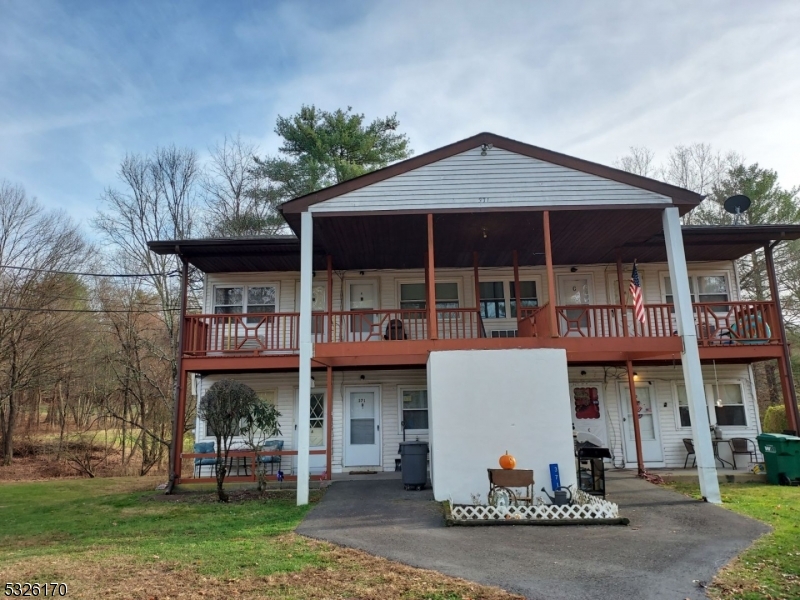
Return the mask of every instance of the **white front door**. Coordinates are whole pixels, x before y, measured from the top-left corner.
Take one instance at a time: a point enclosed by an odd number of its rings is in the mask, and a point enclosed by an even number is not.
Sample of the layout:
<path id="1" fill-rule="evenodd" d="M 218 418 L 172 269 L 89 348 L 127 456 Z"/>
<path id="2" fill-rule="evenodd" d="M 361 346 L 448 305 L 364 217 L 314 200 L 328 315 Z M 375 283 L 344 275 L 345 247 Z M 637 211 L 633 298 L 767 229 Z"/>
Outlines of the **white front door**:
<path id="1" fill-rule="evenodd" d="M 593 301 L 593 282 L 591 276 L 587 275 L 559 276 L 559 299 L 561 305 L 574 306 L 590 305 Z M 588 336 L 591 323 L 591 317 L 588 312 L 582 309 L 567 309 L 565 313 L 566 319 L 559 318 L 560 331 L 563 336 Z"/>
<path id="2" fill-rule="evenodd" d="M 348 285 L 348 311 L 363 311 L 374 310 L 378 308 L 377 295 L 377 286 L 375 282 L 350 282 Z M 376 315 L 372 314 L 356 315 L 351 316 L 348 330 L 348 334 L 351 341 L 367 341 L 373 333 L 373 325 L 376 321 Z M 379 335 L 374 339 L 381 339 Z"/>
<path id="3" fill-rule="evenodd" d="M 325 450 L 327 446 L 327 420 L 325 391 L 320 390 L 311 391 L 310 404 L 309 441 L 309 450 Z M 310 454 L 309 459 L 309 469 L 311 474 L 319 474 L 327 469 L 327 458 L 325 454 Z M 295 402 L 294 447 L 297 448 L 297 438 L 298 424 L 296 418 L 299 412 L 299 391 L 295 389 Z"/>
<path id="4" fill-rule="evenodd" d="M 635 464 L 637 460 L 633 418 L 638 418 L 642 443 L 643 462 L 659 463 L 663 462 L 663 450 L 660 438 L 657 407 L 652 386 L 645 384 L 637 385 L 635 386 L 638 409 L 638 415 L 632 415 L 629 387 L 625 385 L 620 385 L 620 402 L 623 419 L 624 442 L 626 462 Z"/>
<path id="5" fill-rule="evenodd" d="M 572 421 L 578 436 L 578 442 L 587 441 L 601 447 L 608 447 L 608 439 L 606 430 L 604 398 L 602 393 L 603 385 L 598 382 L 582 382 L 571 384 Z"/>
<path id="6" fill-rule="evenodd" d="M 377 466 L 381 464 L 380 413 L 381 409 L 380 394 L 380 387 L 371 386 L 367 387 L 345 387 L 345 398 L 344 465 L 348 467 L 363 466 Z"/>

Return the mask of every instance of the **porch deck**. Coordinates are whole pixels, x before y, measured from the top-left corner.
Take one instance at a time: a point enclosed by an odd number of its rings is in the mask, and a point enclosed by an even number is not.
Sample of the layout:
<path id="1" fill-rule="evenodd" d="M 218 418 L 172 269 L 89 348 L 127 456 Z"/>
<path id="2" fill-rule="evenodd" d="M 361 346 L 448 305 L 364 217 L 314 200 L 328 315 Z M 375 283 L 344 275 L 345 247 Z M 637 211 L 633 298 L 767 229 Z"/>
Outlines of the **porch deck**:
<path id="1" fill-rule="evenodd" d="M 636 321 L 632 308 L 619 305 L 544 306 L 522 310 L 515 337 L 495 337 L 486 327 L 477 308 L 437 308 L 437 325 L 431 329 L 427 310 L 403 309 L 317 312 L 312 316 L 312 333 L 315 344 L 315 360 L 323 366 L 424 365 L 430 350 L 524 348 L 564 348 L 571 362 L 623 361 L 630 357 L 639 360 L 672 360 L 681 350 L 672 304 L 645 304 L 646 323 Z M 254 366 L 293 369 L 297 362 L 299 313 L 271 313 L 267 314 L 219 314 L 186 316 L 184 332 L 184 358 L 189 360 L 192 368 L 200 371 L 222 366 L 220 359 L 237 359 L 230 368 L 248 369 Z M 693 303 L 693 312 L 701 360 L 758 360 L 781 357 L 782 343 L 776 308 L 772 302 L 732 301 Z"/>

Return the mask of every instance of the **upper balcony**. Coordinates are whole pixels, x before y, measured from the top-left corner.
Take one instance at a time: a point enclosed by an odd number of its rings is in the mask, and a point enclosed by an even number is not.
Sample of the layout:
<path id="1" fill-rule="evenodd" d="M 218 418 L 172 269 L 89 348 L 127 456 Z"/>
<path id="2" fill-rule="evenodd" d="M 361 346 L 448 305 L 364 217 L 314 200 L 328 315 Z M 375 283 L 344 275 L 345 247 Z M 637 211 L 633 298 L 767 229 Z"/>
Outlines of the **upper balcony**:
<path id="1" fill-rule="evenodd" d="M 424 364 L 431 349 L 477 349 L 526 347 L 564 348 L 572 362 L 598 362 L 622 360 L 625 355 L 642 360 L 674 360 L 682 351 L 672 304 L 645 304 L 645 323 L 636 320 L 633 309 L 619 305 L 573 305 L 552 307 L 547 305 L 523 309 L 515 337 L 489 337 L 477 308 L 436 309 L 436 331 L 430 331 L 428 313 L 418 309 L 315 312 L 312 316 L 312 336 L 315 343 L 315 357 L 320 363 L 338 366 L 365 365 Z M 184 355 L 186 359 L 199 359 L 198 365 L 225 367 L 223 358 L 240 365 L 291 367 L 299 346 L 299 313 L 271 313 L 267 314 L 220 314 L 187 316 L 185 322 Z M 693 303 L 693 313 L 701 359 L 728 360 L 756 360 L 780 356 L 782 344 L 776 308 L 773 302 L 730 301 Z"/>

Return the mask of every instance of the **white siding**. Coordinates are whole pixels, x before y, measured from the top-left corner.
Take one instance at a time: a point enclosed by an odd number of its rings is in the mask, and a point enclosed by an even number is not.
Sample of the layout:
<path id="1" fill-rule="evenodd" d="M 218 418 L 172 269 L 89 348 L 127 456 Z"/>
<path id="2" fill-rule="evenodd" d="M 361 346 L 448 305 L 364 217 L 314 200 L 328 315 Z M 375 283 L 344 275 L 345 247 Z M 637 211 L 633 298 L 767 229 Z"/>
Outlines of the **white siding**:
<path id="1" fill-rule="evenodd" d="M 477 148 L 462 153 L 350 192 L 314 205 L 309 209 L 313 212 L 334 212 L 470 208 L 495 208 L 537 206 L 625 205 L 643 204 L 671 205 L 671 198 L 653 192 L 497 148 L 490 149 L 486 156 L 481 156 L 481 148 Z"/>
<path id="2" fill-rule="evenodd" d="M 680 363 L 673 367 L 635 366 L 638 384 L 652 385 L 654 404 L 657 409 L 658 426 L 664 461 L 652 466 L 682 467 L 687 456 L 682 439 L 692 437 L 690 428 L 680 426 L 674 384 L 683 382 Z M 606 416 L 608 443 L 614 457 L 614 465 L 621 468 L 624 464 L 623 433 L 620 415 L 621 402 L 630 403 L 627 390 L 621 386 L 627 385 L 627 373 L 624 367 L 570 367 L 570 383 L 603 382 L 604 409 Z M 713 365 L 702 365 L 705 385 L 713 384 L 717 380 L 721 383 L 738 383 L 742 385 L 747 421 L 747 427 L 720 427 L 723 438 L 744 437 L 754 440 L 761 430 L 748 367 L 740 365 L 717 365 L 715 374 Z M 727 446 L 721 446 L 721 457 L 730 462 L 730 454 Z M 740 467 L 745 464 L 747 457 L 738 455 L 737 463 Z M 710 405 L 709 409 L 713 421 L 715 413 Z"/>
<path id="3" fill-rule="evenodd" d="M 382 464 L 372 466 L 379 470 L 394 471 L 401 436 L 398 391 L 400 387 L 427 388 L 426 369 L 373 370 L 334 372 L 333 415 L 333 445 L 332 468 L 333 474 L 351 470 L 343 463 L 343 397 L 346 386 L 380 386 L 382 403 L 381 422 Z M 649 466 L 682 467 L 686 456 L 682 439 L 691 436 L 691 430 L 680 426 L 674 384 L 683 381 L 680 364 L 673 366 L 635 366 L 638 377 L 637 383 L 651 385 L 653 389 L 664 462 Z M 621 391 L 621 386 L 628 383 L 625 368 L 613 367 L 569 367 L 569 383 L 600 383 L 603 396 L 602 400 L 606 426 L 607 443 L 614 456 L 614 466 L 624 466 L 623 435 L 620 414 L 621 402 L 629 403 L 627 391 Z M 277 390 L 278 408 L 282 414 L 280 422 L 286 450 L 294 448 L 294 417 L 297 373 L 266 374 L 262 373 L 228 375 L 248 384 L 257 391 Z M 717 365 L 716 376 L 720 383 L 741 383 L 743 391 L 748 425 L 744 427 L 721 427 L 723 438 L 742 437 L 753 439 L 760 433 L 760 425 L 748 367 L 739 365 Z M 713 384 L 715 380 L 714 366 L 704 364 L 703 371 L 705 384 Z M 316 391 L 325 392 L 325 371 L 315 371 Z M 211 375 L 204 378 L 202 388 L 207 389 L 213 382 L 227 375 Z M 407 439 L 429 440 L 426 434 L 408 434 Z M 197 426 L 198 440 L 203 438 L 204 426 L 198 419 Z M 291 471 L 293 461 L 286 458 L 282 468 L 287 472 Z M 723 446 L 721 452 L 723 459 L 730 460 L 728 446 Z M 736 458 L 740 467 L 745 464 L 747 457 L 741 456 Z"/>
<path id="4" fill-rule="evenodd" d="M 403 270 L 365 271 L 363 276 L 358 270 L 333 275 L 333 307 L 336 312 L 346 307 L 346 284 L 367 280 L 377 281 L 381 309 L 399 309 L 399 283 L 404 282 L 424 282 L 424 269 L 409 269 Z M 272 282 L 279 286 L 279 312 L 297 312 L 297 285 L 299 281 L 299 272 L 263 272 L 259 273 L 214 273 L 206 275 L 206 287 L 204 295 L 204 312 L 213 314 L 213 286 L 218 285 L 258 285 Z M 595 305 L 612 302 L 615 297 L 613 291 L 608 289 L 616 280 L 616 264 L 599 265 L 576 265 L 577 271 L 572 273 L 568 265 L 554 268 L 557 283 L 560 276 L 580 275 L 589 274 L 593 281 Z M 666 263 L 647 263 L 639 266 L 645 303 L 663 303 L 663 277 L 669 274 Z M 436 269 L 435 276 L 438 282 L 452 281 L 458 283 L 461 307 L 475 307 L 475 285 L 473 269 Z M 689 263 L 689 274 L 726 274 L 732 300 L 739 300 L 732 262 L 721 261 L 712 263 Z M 521 267 L 520 269 L 520 280 L 536 280 L 540 304 L 545 303 L 549 297 L 545 267 Z M 479 269 L 479 280 L 483 282 L 496 281 L 513 281 L 513 269 L 509 267 Z M 515 327 L 513 318 L 486 324 L 498 329 Z M 326 273 L 318 271 L 313 285 L 326 285 Z M 626 264 L 623 276 L 626 292 L 629 284 L 630 264 Z"/>

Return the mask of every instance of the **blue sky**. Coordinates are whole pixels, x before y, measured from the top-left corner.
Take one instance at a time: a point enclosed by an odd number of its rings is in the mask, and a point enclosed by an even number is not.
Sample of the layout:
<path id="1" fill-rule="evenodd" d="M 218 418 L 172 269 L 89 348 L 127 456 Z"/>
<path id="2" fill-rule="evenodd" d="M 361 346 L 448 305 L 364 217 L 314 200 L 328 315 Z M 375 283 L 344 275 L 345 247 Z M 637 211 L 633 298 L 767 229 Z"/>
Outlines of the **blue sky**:
<path id="1" fill-rule="evenodd" d="M 117 185 L 116 168 L 126 152 L 145 153 L 162 144 L 195 148 L 202 156 L 227 134 L 240 134 L 269 154 L 279 146 L 273 129 L 276 116 L 293 114 L 304 102 L 329 109 L 350 105 L 370 118 L 396 112 L 417 154 L 485 130 L 610 165 L 632 145 L 648 146 L 662 159 L 674 145 L 705 141 L 724 151 L 732 150 L 778 171 L 785 186 L 800 183 L 800 2 L 686 1 L 647 4 L 633 1 L 568 2 L 406 1 L 402 2 L 92 1 L 0 0 L 0 177 L 21 184 L 47 206 L 62 208 L 87 226 L 104 187 Z"/>

